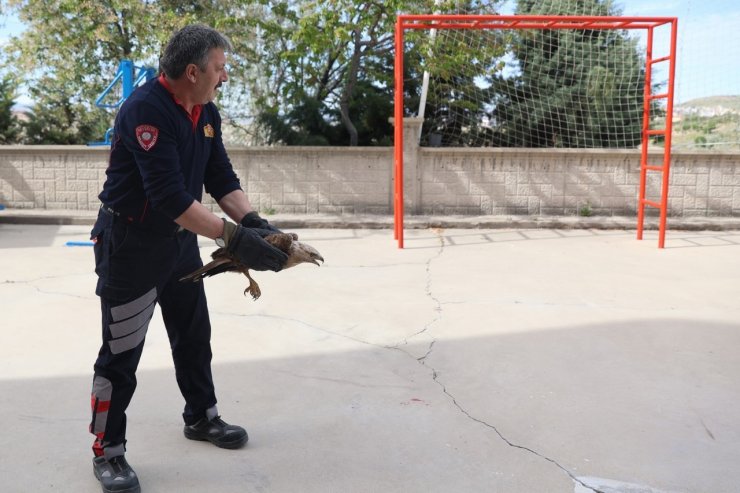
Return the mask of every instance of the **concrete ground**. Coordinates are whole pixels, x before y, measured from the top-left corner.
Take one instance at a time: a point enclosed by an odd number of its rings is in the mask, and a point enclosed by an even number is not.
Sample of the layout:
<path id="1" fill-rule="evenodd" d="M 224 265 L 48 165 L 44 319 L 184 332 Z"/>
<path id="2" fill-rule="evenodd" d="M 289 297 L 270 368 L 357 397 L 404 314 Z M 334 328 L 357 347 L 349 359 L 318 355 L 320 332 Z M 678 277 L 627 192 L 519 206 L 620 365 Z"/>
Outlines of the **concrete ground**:
<path id="1" fill-rule="evenodd" d="M 206 281 L 213 324 L 214 376 L 224 419 L 247 427 L 251 440 L 243 450 L 229 451 L 184 439 L 180 415 L 183 403 L 177 389 L 165 333 L 158 311 L 150 327 L 138 376 L 139 386 L 129 410 L 128 456 L 146 493 L 193 492 L 736 492 L 740 477 L 740 231 L 668 232 L 667 249 L 657 250 L 654 231 L 638 242 L 633 231 L 578 229 L 417 229 L 406 232 L 406 249 L 398 250 L 388 229 L 303 229 L 295 231 L 327 258 L 321 269 L 306 264 L 280 273 L 256 273 L 264 295 L 256 302 L 242 296 L 246 279 L 226 274 Z M 70 241 L 87 241 L 88 226 L 0 224 L 0 423 L 0 492 L 52 491 L 90 493 L 101 491 L 92 473 L 89 397 L 93 363 L 101 340 L 91 247 L 64 246 Z M 201 250 L 205 258 L 214 247 L 204 239 Z"/>

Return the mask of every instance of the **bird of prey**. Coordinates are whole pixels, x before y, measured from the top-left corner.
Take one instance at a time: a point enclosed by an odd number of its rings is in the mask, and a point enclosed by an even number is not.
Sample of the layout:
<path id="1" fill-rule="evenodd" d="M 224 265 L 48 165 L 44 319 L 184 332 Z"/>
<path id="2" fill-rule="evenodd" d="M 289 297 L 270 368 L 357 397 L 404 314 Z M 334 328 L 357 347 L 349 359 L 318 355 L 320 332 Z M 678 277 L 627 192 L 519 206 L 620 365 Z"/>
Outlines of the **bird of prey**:
<path id="1" fill-rule="evenodd" d="M 250 283 L 244 291 L 245 297 L 248 291 L 255 301 L 261 296 L 261 290 L 256 282 L 250 275 L 250 266 L 244 264 L 227 252 L 225 248 L 219 248 L 211 254 L 213 260 L 199 269 L 179 279 L 181 282 L 186 281 L 199 282 L 201 279 L 225 272 L 235 272 L 244 274 L 248 279 Z M 264 237 L 265 241 L 287 254 L 288 258 L 282 269 L 286 269 L 302 263 L 310 263 L 320 266 L 319 261 L 324 262 L 324 259 L 318 251 L 310 245 L 298 241 L 298 236 L 293 233 L 273 233 Z"/>

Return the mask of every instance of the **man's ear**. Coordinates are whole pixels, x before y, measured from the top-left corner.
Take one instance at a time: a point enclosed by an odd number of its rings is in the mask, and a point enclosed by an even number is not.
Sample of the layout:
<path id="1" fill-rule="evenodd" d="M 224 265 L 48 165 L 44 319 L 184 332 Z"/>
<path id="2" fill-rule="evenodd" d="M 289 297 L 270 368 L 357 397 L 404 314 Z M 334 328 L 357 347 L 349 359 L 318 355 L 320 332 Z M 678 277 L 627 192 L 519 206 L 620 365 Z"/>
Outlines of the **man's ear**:
<path id="1" fill-rule="evenodd" d="M 185 70 L 185 74 L 187 78 L 191 83 L 195 83 L 197 79 L 196 78 L 196 74 L 199 70 L 196 64 L 188 64 Z"/>

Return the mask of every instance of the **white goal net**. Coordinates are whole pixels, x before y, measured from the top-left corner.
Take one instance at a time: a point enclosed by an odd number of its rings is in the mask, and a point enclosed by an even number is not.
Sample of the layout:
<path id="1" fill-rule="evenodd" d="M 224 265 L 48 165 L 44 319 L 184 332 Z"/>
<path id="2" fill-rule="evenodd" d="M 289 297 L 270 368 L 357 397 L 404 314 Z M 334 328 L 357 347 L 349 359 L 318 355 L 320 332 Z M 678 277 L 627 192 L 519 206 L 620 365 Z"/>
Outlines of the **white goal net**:
<path id="1" fill-rule="evenodd" d="M 645 103 L 646 77 L 645 50 L 628 30 L 615 28 L 531 29 L 515 27 L 475 29 L 468 28 L 439 29 L 426 34 L 429 38 L 420 50 L 421 66 L 428 74 L 428 84 L 423 90 L 418 115 L 424 117 L 421 144 L 427 146 L 475 147 L 636 148 L 641 144 Z M 656 67 L 651 71 L 650 92 L 655 95 L 666 91 L 666 71 Z M 665 100 L 657 99 L 651 102 L 649 118 L 653 127 L 660 127 L 665 113 Z M 653 139 L 659 144 L 663 137 L 656 135 Z"/>

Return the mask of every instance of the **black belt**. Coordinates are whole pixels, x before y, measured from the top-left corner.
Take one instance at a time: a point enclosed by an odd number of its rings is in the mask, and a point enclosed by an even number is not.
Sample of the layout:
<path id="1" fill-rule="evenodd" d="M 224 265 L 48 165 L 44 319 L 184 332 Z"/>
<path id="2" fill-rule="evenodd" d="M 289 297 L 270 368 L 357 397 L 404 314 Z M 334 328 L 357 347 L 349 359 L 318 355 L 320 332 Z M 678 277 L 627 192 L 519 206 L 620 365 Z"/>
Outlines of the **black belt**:
<path id="1" fill-rule="evenodd" d="M 112 216 L 116 217 L 120 217 L 120 213 L 111 208 L 105 204 L 101 204 L 100 210 L 105 213 Z"/>
<path id="2" fill-rule="evenodd" d="M 180 233 L 187 232 L 187 230 L 181 226 L 175 223 L 171 225 L 151 225 L 151 224 L 135 222 L 130 216 L 127 216 L 105 204 L 101 204 L 100 211 L 114 218 L 124 220 L 125 223 L 136 228 L 153 232 L 153 233 L 165 236 L 172 237 Z"/>

